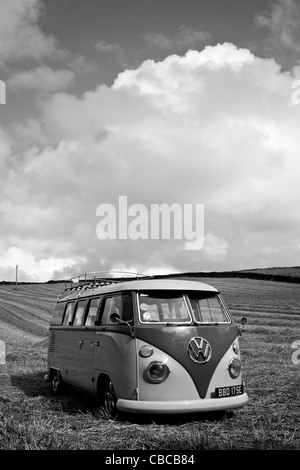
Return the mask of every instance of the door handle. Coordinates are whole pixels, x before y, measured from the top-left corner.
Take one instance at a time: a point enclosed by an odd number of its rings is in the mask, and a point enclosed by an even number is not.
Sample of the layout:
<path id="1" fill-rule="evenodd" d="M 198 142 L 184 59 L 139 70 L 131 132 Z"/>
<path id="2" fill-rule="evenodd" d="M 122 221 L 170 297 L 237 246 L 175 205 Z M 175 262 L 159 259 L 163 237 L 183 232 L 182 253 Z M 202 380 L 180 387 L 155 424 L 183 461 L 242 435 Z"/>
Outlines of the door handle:
<path id="1" fill-rule="evenodd" d="M 94 346 L 99 347 L 100 346 L 100 342 L 99 341 L 95 341 L 97 342 L 94 342 Z"/>
<path id="2" fill-rule="evenodd" d="M 82 340 L 77 342 L 81 345 L 84 343 L 84 340 Z"/>

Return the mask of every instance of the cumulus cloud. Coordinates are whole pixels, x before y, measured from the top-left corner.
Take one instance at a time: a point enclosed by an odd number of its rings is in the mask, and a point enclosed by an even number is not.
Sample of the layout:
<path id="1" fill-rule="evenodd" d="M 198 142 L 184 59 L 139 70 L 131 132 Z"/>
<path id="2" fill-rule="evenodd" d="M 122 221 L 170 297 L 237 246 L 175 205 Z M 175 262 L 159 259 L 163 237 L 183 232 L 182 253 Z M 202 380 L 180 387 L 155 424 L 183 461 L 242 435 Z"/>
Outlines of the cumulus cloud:
<path id="1" fill-rule="evenodd" d="M 95 49 L 99 52 L 102 53 L 111 53 L 115 54 L 124 53 L 124 52 L 120 46 L 119 44 L 115 43 L 112 44 L 107 42 L 103 40 L 99 40 L 95 45 Z"/>
<path id="2" fill-rule="evenodd" d="M 16 62 L 20 59 L 30 59 L 39 60 L 46 57 L 59 56 L 62 52 L 58 50 L 55 38 L 52 36 L 44 34 L 37 23 L 39 18 L 42 13 L 42 2 L 39 0 L 1 0 L 0 9 L 0 64 Z"/>
<path id="3" fill-rule="evenodd" d="M 265 48 L 266 52 L 271 54 L 280 63 L 289 68 L 297 63 L 300 64 L 300 34 L 299 30 L 300 16 L 300 10 L 299 6 L 295 0 L 276 0 L 273 4 L 270 12 L 263 12 L 255 16 L 255 22 L 258 27 L 266 29 L 268 32 L 265 42 Z"/>
<path id="4" fill-rule="evenodd" d="M 113 61 L 117 64 L 123 68 L 127 65 L 128 60 L 126 52 L 124 50 L 119 44 L 115 43 L 109 43 L 103 40 L 99 40 L 94 46 L 101 59 L 109 60 Z"/>
<path id="5" fill-rule="evenodd" d="M 218 262 L 223 260 L 226 256 L 227 252 L 227 242 L 224 241 L 220 239 L 216 236 L 210 233 L 209 232 L 206 236 L 205 240 L 205 244 L 203 249 L 205 254 L 210 260 Z"/>
<path id="6" fill-rule="evenodd" d="M 111 269 L 115 266 L 133 266 L 139 271 L 168 268 L 177 271 L 223 269 L 240 269 L 255 266 L 262 262 L 269 265 L 296 264 L 299 256 L 299 145 L 300 107 L 291 103 L 291 86 L 296 73 L 283 72 L 275 60 L 258 58 L 247 50 L 227 43 L 207 47 L 200 51 L 190 50 L 183 56 L 173 55 L 160 62 L 148 60 L 135 69 L 121 72 L 111 87 L 104 85 L 79 97 L 63 92 L 58 93 L 44 102 L 38 125 L 32 120 L 15 129 L 14 140 L 26 136 L 28 149 L 7 161 L 6 156 L 11 150 L 8 144 L 1 149 L 6 175 L 1 184 L 0 214 L 2 231 L 1 252 L 19 248 L 34 257 L 29 266 L 36 266 L 40 276 L 50 276 L 50 270 L 41 272 L 42 260 L 60 260 L 62 270 L 71 266 L 74 271 Z M 100 218 L 95 214 L 99 205 L 105 203 L 113 204 L 118 209 L 119 195 L 127 195 L 128 204 L 199 204 L 205 204 L 205 241 L 203 250 L 185 251 L 185 240 L 133 240 L 127 239 L 99 240 L 95 231 Z M 38 133 L 38 142 L 34 140 L 33 129 Z M 30 267 L 28 275 L 34 276 Z"/>
<path id="7" fill-rule="evenodd" d="M 175 52 L 181 54 L 185 52 L 189 49 L 197 48 L 201 48 L 203 44 L 208 42 L 211 37 L 210 33 L 209 33 L 202 28 L 196 29 L 183 25 L 182 24 L 173 36 L 174 37 L 169 37 L 159 32 L 153 31 L 149 31 L 143 35 L 144 40 L 148 45 L 158 49 L 167 53 L 173 53 Z"/>
<path id="8" fill-rule="evenodd" d="M 39 92 L 54 92 L 69 87 L 73 82 L 75 78 L 75 73 L 70 70 L 55 70 L 45 65 L 43 65 L 31 70 L 20 72 L 12 76 L 7 82 L 7 86 L 12 89 L 18 90 L 25 89 L 30 89 Z"/>
<path id="9" fill-rule="evenodd" d="M 8 159 L 11 151 L 11 147 L 10 140 L 6 132 L 0 127 L 0 174 L 2 175 L 6 172 L 7 168 Z"/>
<path id="10" fill-rule="evenodd" d="M 47 281 L 56 273 L 60 273 L 67 269 L 67 270 L 71 270 L 78 260 L 67 258 L 57 258 L 50 256 L 49 258 L 45 259 L 36 260 L 34 255 L 30 252 L 18 247 L 11 247 L 2 255 L 0 255 L 0 262 L 2 269 L 12 277 L 13 277 L 16 271 L 16 267 L 18 270 L 18 278 L 22 277 L 22 279 L 39 282 L 40 281 Z M 18 269 L 20 264 L 20 270 Z"/>

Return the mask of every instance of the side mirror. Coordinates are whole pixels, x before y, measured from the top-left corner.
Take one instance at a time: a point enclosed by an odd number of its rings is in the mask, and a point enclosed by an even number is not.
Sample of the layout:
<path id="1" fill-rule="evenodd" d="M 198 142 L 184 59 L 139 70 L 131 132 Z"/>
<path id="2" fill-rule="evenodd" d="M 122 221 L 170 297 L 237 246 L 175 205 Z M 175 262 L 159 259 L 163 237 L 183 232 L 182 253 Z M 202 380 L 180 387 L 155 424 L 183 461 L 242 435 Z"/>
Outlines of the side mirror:
<path id="1" fill-rule="evenodd" d="M 118 312 L 114 312 L 110 315 L 110 319 L 113 323 L 117 323 L 121 321 L 120 316 Z"/>
<path id="2" fill-rule="evenodd" d="M 130 332 L 130 336 L 133 338 L 135 337 L 134 332 L 132 329 L 132 326 L 126 321 L 121 320 L 118 312 L 113 312 L 110 316 L 110 320 L 114 323 L 116 323 L 120 325 L 127 325 L 129 328 Z"/>
<path id="3" fill-rule="evenodd" d="M 247 318 L 246 317 L 242 317 L 240 321 L 241 325 L 243 325 L 247 323 Z"/>

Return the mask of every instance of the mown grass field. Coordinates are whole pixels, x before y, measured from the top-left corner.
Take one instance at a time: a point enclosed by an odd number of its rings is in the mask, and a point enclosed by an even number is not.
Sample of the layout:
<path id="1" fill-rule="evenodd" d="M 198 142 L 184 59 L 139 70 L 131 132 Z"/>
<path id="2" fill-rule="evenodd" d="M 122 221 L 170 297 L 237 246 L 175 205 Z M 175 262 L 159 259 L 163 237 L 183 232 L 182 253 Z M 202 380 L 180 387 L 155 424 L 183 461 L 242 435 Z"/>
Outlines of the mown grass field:
<path id="1" fill-rule="evenodd" d="M 235 320 L 239 321 L 242 316 L 246 316 L 248 321 L 240 341 L 244 366 L 244 375 L 250 400 L 248 405 L 238 410 L 221 414 L 201 414 L 160 417 L 124 416 L 114 421 L 108 421 L 100 412 L 95 400 L 77 392 L 62 397 L 58 399 L 51 396 L 48 384 L 44 383 L 43 378 L 46 368 L 48 324 L 56 298 L 62 287 L 58 284 L 14 285 L 0 285 L 0 339 L 6 343 L 8 376 L 0 376 L 0 449 L 60 449 L 146 450 L 157 451 L 161 450 L 242 449 L 266 449 L 271 450 L 300 449 L 300 366 L 292 363 L 292 343 L 300 339 L 300 289 L 298 284 L 242 279 L 208 279 L 200 278 L 200 282 L 206 282 L 220 289 Z"/>

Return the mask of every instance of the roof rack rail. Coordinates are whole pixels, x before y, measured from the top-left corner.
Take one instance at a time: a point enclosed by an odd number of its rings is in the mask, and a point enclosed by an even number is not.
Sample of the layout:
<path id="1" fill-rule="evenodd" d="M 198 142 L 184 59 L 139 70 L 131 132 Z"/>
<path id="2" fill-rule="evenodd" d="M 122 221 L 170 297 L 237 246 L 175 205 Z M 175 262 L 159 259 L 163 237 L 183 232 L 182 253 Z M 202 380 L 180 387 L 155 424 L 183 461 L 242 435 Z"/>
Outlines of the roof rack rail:
<path id="1" fill-rule="evenodd" d="M 147 278 L 152 277 L 143 274 L 137 273 L 128 272 L 110 271 L 96 271 L 94 272 L 89 272 L 75 276 L 64 281 L 65 285 L 65 289 L 58 297 L 57 301 L 63 300 L 67 300 L 71 298 L 80 297 L 83 292 L 90 289 L 94 289 L 99 287 L 103 287 L 108 285 L 131 280 L 136 280 L 142 278 Z M 108 276 L 104 276 L 105 273 Z M 70 284 L 68 287 L 68 283 Z"/>

